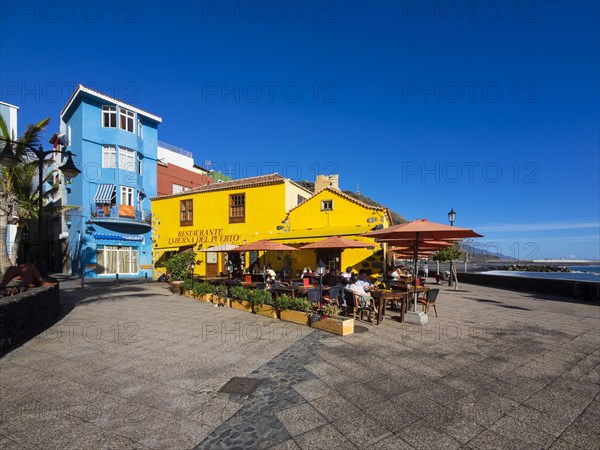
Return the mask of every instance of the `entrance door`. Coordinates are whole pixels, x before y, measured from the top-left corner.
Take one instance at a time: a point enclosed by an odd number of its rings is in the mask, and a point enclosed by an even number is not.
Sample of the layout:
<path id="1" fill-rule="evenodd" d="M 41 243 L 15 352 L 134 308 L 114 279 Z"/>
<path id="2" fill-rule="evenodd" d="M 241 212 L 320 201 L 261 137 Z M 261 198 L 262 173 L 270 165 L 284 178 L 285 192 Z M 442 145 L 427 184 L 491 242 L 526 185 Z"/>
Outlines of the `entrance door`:
<path id="1" fill-rule="evenodd" d="M 219 276 L 218 256 L 216 252 L 206 252 L 206 277 L 215 277 Z"/>

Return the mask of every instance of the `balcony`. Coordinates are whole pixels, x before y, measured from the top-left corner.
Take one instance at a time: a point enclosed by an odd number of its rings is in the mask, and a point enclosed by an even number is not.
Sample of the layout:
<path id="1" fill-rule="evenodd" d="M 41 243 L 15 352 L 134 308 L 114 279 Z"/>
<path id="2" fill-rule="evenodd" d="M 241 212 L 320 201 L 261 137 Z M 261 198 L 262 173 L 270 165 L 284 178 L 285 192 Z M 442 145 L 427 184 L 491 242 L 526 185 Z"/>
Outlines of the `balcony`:
<path id="1" fill-rule="evenodd" d="M 128 224 L 151 227 L 152 218 L 150 210 L 125 205 L 115 206 L 110 206 L 99 204 L 91 204 L 90 209 L 91 222 L 107 222 L 123 224 Z"/>

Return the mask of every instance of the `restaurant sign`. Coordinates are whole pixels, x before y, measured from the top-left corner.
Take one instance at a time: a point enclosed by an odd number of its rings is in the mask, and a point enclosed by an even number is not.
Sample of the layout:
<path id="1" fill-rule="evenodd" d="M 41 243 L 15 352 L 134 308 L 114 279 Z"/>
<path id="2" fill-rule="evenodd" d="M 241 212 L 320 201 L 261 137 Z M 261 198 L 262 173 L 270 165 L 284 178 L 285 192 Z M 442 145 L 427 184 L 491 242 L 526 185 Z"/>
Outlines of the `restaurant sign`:
<path id="1" fill-rule="evenodd" d="M 214 229 L 180 230 L 175 237 L 171 237 L 167 238 L 168 245 L 202 244 L 207 243 L 212 244 L 235 243 L 240 240 L 240 235 L 236 234 L 224 234 L 222 228 L 216 228 Z"/>

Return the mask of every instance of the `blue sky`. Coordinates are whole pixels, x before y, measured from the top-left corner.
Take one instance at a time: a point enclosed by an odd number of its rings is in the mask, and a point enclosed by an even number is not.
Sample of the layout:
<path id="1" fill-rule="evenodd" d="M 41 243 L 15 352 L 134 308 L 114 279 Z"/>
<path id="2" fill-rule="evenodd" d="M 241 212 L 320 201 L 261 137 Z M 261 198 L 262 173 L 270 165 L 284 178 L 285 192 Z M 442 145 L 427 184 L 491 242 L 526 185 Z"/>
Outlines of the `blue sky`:
<path id="1" fill-rule="evenodd" d="M 159 139 L 192 151 L 198 163 L 229 173 L 236 178 L 275 171 L 294 179 L 313 179 L 317 173 L 339 173 L 342 189 L 357 189 L 410 219 L 423 218 L 444 223 L 451 208 L 458 212 L 455 225 L 472 228 L 487 236 L 478 243 L 515 257 L 600 259 L 600 136 L 599 1 L 480 2 L 390 1 L 289 2 L 192 1 L 96 2 L 1 2 L 0 7 L 0 100 L 19 106 L 19 128 L 49 115 L 57 128 L 60 111 L 79 82 L 163 117 Z"/>

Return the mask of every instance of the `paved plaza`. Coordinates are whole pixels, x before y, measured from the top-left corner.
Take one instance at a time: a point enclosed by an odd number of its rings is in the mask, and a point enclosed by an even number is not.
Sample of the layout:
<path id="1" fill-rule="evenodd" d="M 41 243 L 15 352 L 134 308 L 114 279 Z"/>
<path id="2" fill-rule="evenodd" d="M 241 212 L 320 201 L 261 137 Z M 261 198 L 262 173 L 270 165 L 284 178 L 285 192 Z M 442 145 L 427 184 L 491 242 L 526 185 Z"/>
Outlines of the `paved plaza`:
<path id="1" fill-rule="evenodd" d="M 49 329 L 0 359 L 0 448 L 79 449 L 226 449 L 270 448 L 275 449 L 542 449 L 597 449 L 600 438 L 600 306 L 464 284 L 456 292 L 444 287 L 438 298 L 438 317 L 430 310 L 430 323 L 423 327 L 399 323 L 396 312 L 390 310 L 380 327 L 357 320 L 356 333 L 343 338 L 309 328 L 173 295 L 163 283 L 133 284 L 94 283 L 80 289 L 74 281 L 61 284 L 64 317 Z M 218 392 L 234 376 L 263 380 L 251 395 Z"/>

